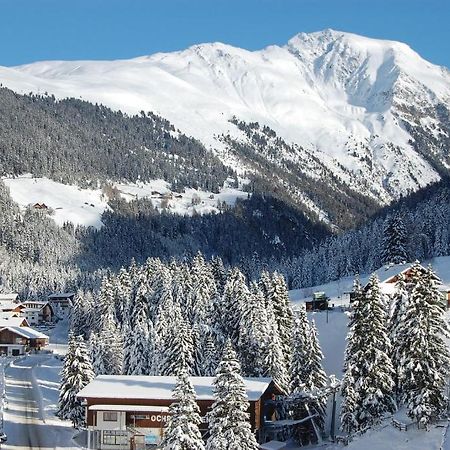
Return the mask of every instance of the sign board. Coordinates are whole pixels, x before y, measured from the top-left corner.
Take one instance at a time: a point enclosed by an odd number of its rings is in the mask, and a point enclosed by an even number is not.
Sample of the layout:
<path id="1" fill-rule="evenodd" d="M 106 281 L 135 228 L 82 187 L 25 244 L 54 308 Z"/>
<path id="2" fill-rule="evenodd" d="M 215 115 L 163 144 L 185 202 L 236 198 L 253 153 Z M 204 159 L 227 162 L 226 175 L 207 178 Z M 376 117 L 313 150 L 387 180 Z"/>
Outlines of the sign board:
<path id="1" fill-rule="evenodd" d="M 144 436 L 144 443 L 147 444 L 158 444 L 160 441 L 160 436 L 155 433 L 151 433 Z"/>

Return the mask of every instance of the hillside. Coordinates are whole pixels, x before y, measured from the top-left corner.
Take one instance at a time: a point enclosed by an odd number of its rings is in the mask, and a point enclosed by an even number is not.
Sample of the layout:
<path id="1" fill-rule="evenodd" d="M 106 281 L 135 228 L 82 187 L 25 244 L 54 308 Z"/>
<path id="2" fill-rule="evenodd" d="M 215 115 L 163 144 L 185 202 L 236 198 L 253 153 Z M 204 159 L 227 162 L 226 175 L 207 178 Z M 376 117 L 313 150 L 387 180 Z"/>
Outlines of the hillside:
<path id="1" fill-rule="evenodd" d="M 398 42 L 377 40 L 332 30 L 296 35 L 284 46 L 272 46 L 253 52 L 219 43 L 197 45 L 183 51 L 118 61 L 59 61 L 41 62 L 18 67 L 0 69 L 0 81 L 18 92 L 50 93 L 59 98 L 74 97 L 104 104 L 112 108 L 133 114 L 141 111 L 152 111 L 167 119 L 182 132 L 199 140 L 218 154 L 223 162 L 239 171 L 259 169 L 245 159 L 232 142 L 248 144 L 248 136 L 235 124 L 234 117 L 245 124 L 258 123 L 274 131 L 290 147 L 281 151 L 283 157 L 278 169 L 282 175 L 286 159 L 308 168 L 308 175 L 296 173 L 294 178 L 310 177 L 327 183 L 343 185 L 353 193 L 367 197 L 377 205 L 382 205 L 437 180 L 448 168 L 450 75 L 447 69 L 430 64 L 406 45 Z M 290 193 L 298 191 L 297 198 L 311 213 L 341 227 L 349 226 L 345 221 L 326 209 L 326 203 L 301 189 L 302 185 L 281 175 L 279 182 Z M 360 222 L 368 213 L 369 206 L 357 214 L 349 207 L 355 220 Z"/>

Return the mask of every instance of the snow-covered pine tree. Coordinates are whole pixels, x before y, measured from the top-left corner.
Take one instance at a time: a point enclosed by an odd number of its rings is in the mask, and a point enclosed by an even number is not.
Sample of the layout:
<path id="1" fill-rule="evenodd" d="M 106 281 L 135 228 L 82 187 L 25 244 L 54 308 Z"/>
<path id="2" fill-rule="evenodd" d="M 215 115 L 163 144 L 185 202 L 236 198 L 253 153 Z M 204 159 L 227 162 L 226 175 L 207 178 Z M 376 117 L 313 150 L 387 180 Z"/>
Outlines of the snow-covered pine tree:
<path id="1" fill-rule="evenodd" d="M 215 282 L 217 291 L 222 296 L 227 277 L 227 272 L 224 266 L 222 259 L 219 257 L 215 257 L 211 259 L 210 264 L 211 269 Z"/>
<path id="2" fill-rule="evenodd" d="M 253 282 L 250 285 L 250 291 L 247 303 L 242 304 L 242 308 L 237 348 L 243 374 L 246 376 L 258 377 L 264 373 L 263 355 L 270 335 L 266 312 L 264 299 L 257 283 Z"/>
<path id="3" fill-rule="evenodd" d="M 202 255 L 199 252 L 193 260 L 191 265 L 192 283 L 192 300 L 191 323 L 195 323 L 199 324 L 206 323 L 210 301 L 216 296 L 216 286 L 213 274 L 209 266 L 205 261 Z"/>
<path id="4" fill-rule="evenodd" d="M 359 429 L 359 423 L 356 417 L 357 407 L 359 400 L 355 388 L 355 381 L 352 372 L 352 366 L 349 366 L 346 371 L 345 374 L 341 389 L 341 393 L 343 400 L 341 406 L 341 413 L 340 417 L 341 423 L 341 429 L 349 434 L 353 433 Z"/>
<path id="5" fill-rule="evenodd" d="M 64 364 L 62 369 L 58 407 L 58 416 L 63 419 L 68 419 L 72 421 L 74 427 L 79 427 L 84 424 L 85 416 L 85 409 L 81 402 L 76 396 L 80 390 L 93 380 L 94 376 L 92 365 L 86 345 L 82 336 L 75 336 L 71 332 L 69 335 L 68 350 L 64 360 Z"/>
<path id="6" fill-rule="evenodd" d="M 177 382 L 173 394 L 175 402 L 171 404 L 169 409 L 170 417 L 160 446 L 161 450 L 204 450 L 205 446 L 199 428 L 199 424 L 201 423 L 200 410 L 197 404 L 195 392 L 186 369 L 182 369 L 177 378 Z"/>
<path id="7" fill-rule="evenodd" d="M 397 399 L 399 399 L 401 392 L 401 387 L 399 383 L 399 378 L 401 366 L 400 362 L 406 349 L 407 352 L 410 344 L 407 339 L 407 331 L 405 334 L 404 325 L 405 325 L 404 320 L 409 298 L 408 289 L 404 275 L 402 273 L 395 284 L 395 291 L 392 300 L 391 314 L 389 320 L 389 328 L 388 328 L 391 345 L 391 359 L 395 372 L 394 382 L 395 381 Z"/>
<path id="8" fill-rule="evenodd" d="M 269 299 L 272 304 L 274 315 L 277 323 L 279 336 L 282 347 L 282 352 L 287 364 L 290 364 L 292 349 L 292 336 L 294 319 L 287 287 L 283 276 L 277 273 L 274 273 L 271 279 L 271 284 L 269 290 Z"/>
<path id="9" fill-rule="evenodd" d="M 239 337 L 239 326 L 241 314 L 241 308 L 248 300 L 250 294 L 246 282 L 245 278 L 238 268 L 233 268 L 230 273 L 224 288 L 224 292 L 222 299 L 220 311 L 221 315 L 222 334 L 228 338 L 230 338 L 233 344 L 236 345 Z"/>
<path id="10" fill-rule="evenodd" d="M 343 395 L 352 394 L 353 399 L 356 403 L 352 411 L 359 430 L 364 430 L 376 423 L 388 412 L 393 412 L 396 408 L 393 391 L 394 385 L 393 377 L 394 371 L 390 357 L 391 348 L 387 332 L 387 316 L 379 287 L 377 275 L 372 275 L 364 293 L 353 305 L 354 310 L 351 318 L 346 353 L 345 367 L 346 371 L 343 382 Z M 346 408 L 352 403 L 344 397 L 343 407 L 340 412 L 342 418 L 350 412 Z M 355 387 L 354 393 L 347 389 L 350 384 L 350 376 Z"/>
<path id="11" fill-rule="evenodd" d="M 110 304 L 99 325 L 100 329 L 96 336 L 95 360 L 93 357 L 93 366 L 101 371 L 95 374 L 116 375 L 122 373 L 123 357 L 123 346 L 122 335 L 115 321 L 112 304 Z"/>
<path id="12" fill-rule="evenodd" d="M 215 401 L 212 406 L 211 410 L 208 414 L 210 435 L 206 446 L 207 450 L 257 450 L 259 446 L 251 429 L 248 410 L 249 406 L 245 384 L 240 373 L 241 371 L 237 356 L 233 348 L 230 340 L 228 340 L 225 346 L 223 356 L 218 368 L 214 382 L 214 389 Z"/>
<path id="13" fill-rule="evenodd" d="M 126 341 L 130 347 L 126 349 L 129 355 L 127 359 L 127 367 L 123 367 L 123 372 L 128 375 L 149 375 L 153 356 L 149 344 L 149 325 L 150 321 L 148 317 L 147 301 L 144 296 L 140 295 L 137 299 L 133 313 L 134 319 L 134 329 L 128 329 L 127 332 L 131 333 L 132 339 Z"/>
<path id="14" fill-rule="evenodd" d="M 326 414 L 327 398 L 323 393 L 327 385 L 327 377 L 322 365 L 322 361 L 324 357 L 319 343 L 317 329 L 314 321 L 312 321 L 309 338 L 310 344 L 310 350 L 309 352 L 307 377 L 305 383 L 307 390 L 318 397 L 313 403 L 313 408 L 318 412 L 319 416 L 316 422 L 322 428 L 324 427 Z"/>
<path id="15" fill-rule="evenodd" d="M 193 350 L 192 332 L 187 322 L 182 315 L 181 309 L 178 304 L 174 304 L 172 310 L 172 314 L 169 321 L 168 319 L 163 330 L 160 322 L 157 331 L 158 336 L 157 359 L 158 375 L 170 376 L 174 376 L 183 368 L 187 368 L 188 372 L 192 374 L 193 366 Z"/>
<path id="16" fill-rule="evenodd" d="M 444 391 L 450 368 L 450 357 L 445 338 L 449 336 L 449 329 L 444 317 L 445 304 L 442 296 L 437 287 L 437 278 L 430 266 L 425 272 L 415 263 L 412 273 L 412 280 L 413 286 L 397 339 L 401 343 L 399 380 L 402 391 L 402 399 L 408 410 L 408 415 L 422 426 L 427 427 L 429 423 L 436 419 L 446 406 Z"/>
<path id="17" fill-rule="evenodd" d="M 310 325 L 307 318 L 305 308 L 301 308 L 296 314 L 294 322 L 293 337 L 293 342 L 292 357 L 290 367 L 290 392 L 295 393 L 302 393 L 306 388 L 306 380 L 308 377 L 307 361 L 309 360 L 310 338 L 311 332 Z"/>
<path id="18" fill-rule="evenodd" d="M 409 260 L 407 249 L 407 232 L 402 217 L 398 214 L 394 214 L 394 215 L 386 219 L 383 232 L 382 255 L 382 262 L 385 264 L 400 264 Z"/>
<path id="19" fill-rule="evenodd" d="M 285 393 L 289 392 L 289 373 L 287 363 L 283 354 L 283 347 L 279 335 L 277 322 L 274 315 L 271 302 L 268 303 L 266 314 L 267 314 L 268 332 L 269 339 L 267 340 L 263 355 L 264 376 L 270 376 Z"/>
<path id="20" fill-rule="evenodd" d="M 214 376 L 217 369 L 219 363 L 218 358 L 219 351 L 216 344 L 215 340 L 211 332 L 208 332 L 205 337 L 204 341 L 203 352 L 203 363 L 202 372 L 203 376 Z"/>
<path id="21" fill-rule="evenodd" d="M 323 355 L 318 341 L 317 332 L 314 322 L 310 325 L 307 319 L 305 310 L 303 307 L 298 313 L 294 323 L 293 346 L 293 354 L 290 369 L 291 382 L 290 386 L 292 394 L 299 394 L 305 392 L 316 397 L 315 401 L 311 402 L 311 405 L 320 416 L 315 420 L 317 425 L 323 428 L 325 420 L 327 397 L 322 394 L 327 386 L 327 378 L 322 366 Z M 300 405 L 301 407 L 299 411 L 293 411 L 294 417 L 298 419 L 303 418 L 307 411 Z"/>

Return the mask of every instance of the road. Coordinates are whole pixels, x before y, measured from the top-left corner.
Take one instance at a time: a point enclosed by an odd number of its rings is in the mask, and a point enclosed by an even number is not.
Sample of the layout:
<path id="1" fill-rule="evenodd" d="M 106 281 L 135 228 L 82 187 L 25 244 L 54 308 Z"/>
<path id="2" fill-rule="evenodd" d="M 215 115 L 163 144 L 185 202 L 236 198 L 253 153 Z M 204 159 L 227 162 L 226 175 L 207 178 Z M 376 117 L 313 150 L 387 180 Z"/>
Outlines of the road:
<path id="1" fill-rule="evenodd" d="M 33 375 L 33 372 L 38 365 L 44 364 L 53 357 L 46 355 L 31 355 L 13 363 L 6 370 L 5 376 L 6 388 L 6 395 L 8 402 L 4 415 L 4 429 L 8 437 L 8 443 L 1 445 L 1 450 L 55 450 L 77 448 L 71 440 L 72 432 L 65 423 L 59 421 L 55 418 L 46 421 L 42 389 L 51 389 L 56 392 L 49 392 L 53 397 L 52 401 L 56 400 L 57 390 L 53 387 L 40 386 Z"/>

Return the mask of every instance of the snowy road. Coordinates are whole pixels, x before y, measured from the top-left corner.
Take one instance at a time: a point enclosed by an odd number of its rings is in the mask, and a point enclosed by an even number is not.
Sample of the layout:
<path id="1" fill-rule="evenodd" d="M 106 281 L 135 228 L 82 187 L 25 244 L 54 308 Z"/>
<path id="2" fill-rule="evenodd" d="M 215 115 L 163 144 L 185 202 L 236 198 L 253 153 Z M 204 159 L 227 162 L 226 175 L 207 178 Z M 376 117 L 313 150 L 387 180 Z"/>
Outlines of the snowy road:
<path id="1" fill-rule="evenodd" d="M 11 364 L 6 371 L 6 392 L 8 403 L 4 416 L 4 428 L 9 441 L 0 448 L 7 450 L 54 450 L 76 448 L 71 439 L 72 431 L 64 422 L 60 422 L 56 419 L 46 421 L 42 389 L 46 387 L 38 384 L 34 371 L 39 366 L 54 358 L 47 355 L 32 355 Z"/>

